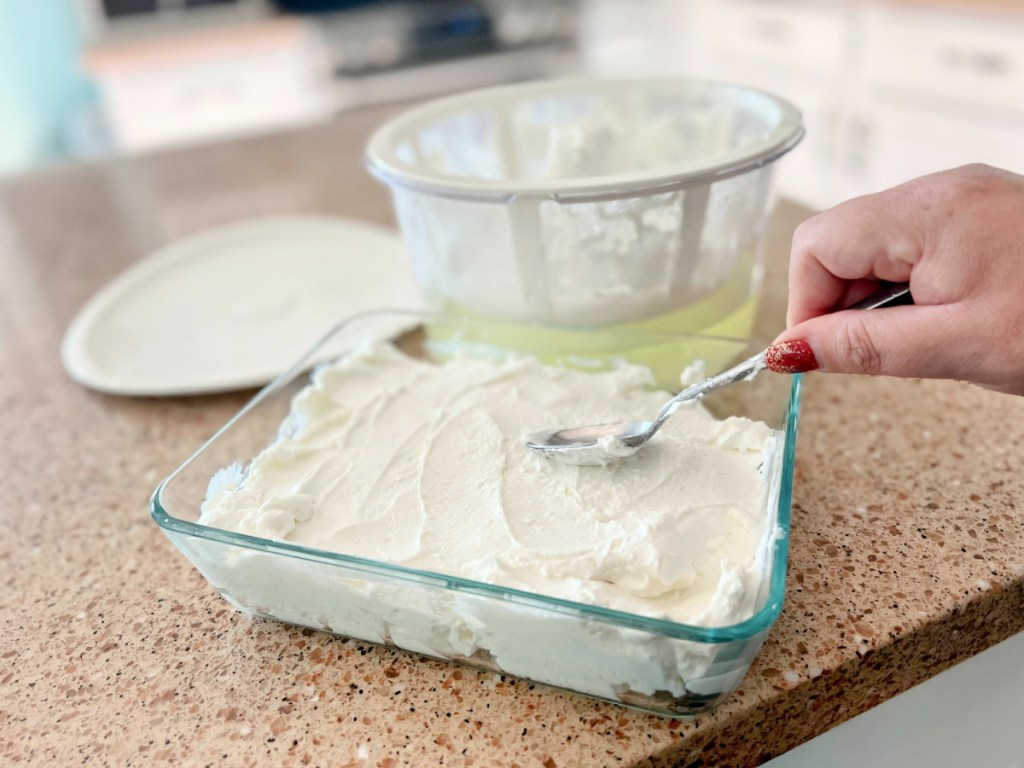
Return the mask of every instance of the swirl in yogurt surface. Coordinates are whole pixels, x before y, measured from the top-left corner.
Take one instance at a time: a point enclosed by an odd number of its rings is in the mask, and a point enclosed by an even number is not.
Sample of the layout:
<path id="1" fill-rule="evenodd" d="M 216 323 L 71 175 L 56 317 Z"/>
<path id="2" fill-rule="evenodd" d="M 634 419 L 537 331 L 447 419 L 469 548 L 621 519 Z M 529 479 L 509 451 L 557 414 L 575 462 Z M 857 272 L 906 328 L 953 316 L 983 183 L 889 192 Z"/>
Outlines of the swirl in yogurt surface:
<path id="1" fill-rule="evenodd" d="M 458 356 L 439 364 L 411 358 L 388 344 L 368 344 L 314 373 L 311 384 L 296 396 L 280 437 L 253 460 L 245 473 L 223 473 L 212 482 L 200 522 L 213 526 L 535 593 L 700 626 L 724 626 L 752 615 L 762 578 L 764 542 L 771 533 L 764 506 L 765 486 L 760 466 L 773 432 L 764 423 L 736 417 L 719 421 L 699 404 L 680 410 L 642 452 L 606 467 L 564 465 L 544 459 L 523 447 L 524 436 L 551 424 L 612 422 L 656 411 L 669 394 L 654 390 L 651 372 L 635 365 L 595 374 L 546 365 L 526 357 L 499 361 Z"/>

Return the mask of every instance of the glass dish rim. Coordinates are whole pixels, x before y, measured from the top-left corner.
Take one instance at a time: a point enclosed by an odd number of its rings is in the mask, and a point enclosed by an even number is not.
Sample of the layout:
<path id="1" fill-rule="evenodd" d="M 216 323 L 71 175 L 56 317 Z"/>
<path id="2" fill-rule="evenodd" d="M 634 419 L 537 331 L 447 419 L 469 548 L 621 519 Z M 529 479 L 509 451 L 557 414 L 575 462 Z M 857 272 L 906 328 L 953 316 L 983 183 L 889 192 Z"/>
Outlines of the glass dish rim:
<path id="1" fill-rule="evenodd" d="M 783 607 L 787 566 L 794 472 L 784 470 L 794 467 L 797 430 L 803 378 L 801 374 L 792 375 L 782 433 L 784 442 L 781 457 L 782 464 L 767 598 L 761 608 L 742 622 L 718 627 L 705 627 L 603 607 L 385 562 L 212 527 L 177 517 L 169 512 L 162 499 L 165 488 L 226 432 L 264 401 L 277 394 L 320 361 L 318 354 L 336 334 L 359 319 L 377 316 L 398 316 L 455 323 L 480 322 L 440 312 L 383 309 L 354 314 L 334 326 L 291 367 L 261 389 L 166 477 L 158 485 L 150 497 L 150 516 L 162 530 L 253 550 L 342 566 L 361 572 L 441 586 L 452 591 L 510 601 L 532 608 L 579 615 L 586 619 L 695 642 L 716 643 L 745 640 L 770 627 Z M 616 329 L 616 333 L 652 339 L 662 338 L 668 340 L 709 339 L 735 343 L 737 339 L 672 332 Z M 594 326 L 555 326 L 548 324 L 530 323 L 524 325 L 549 330 L 593 332 L 599 329 Z"/>

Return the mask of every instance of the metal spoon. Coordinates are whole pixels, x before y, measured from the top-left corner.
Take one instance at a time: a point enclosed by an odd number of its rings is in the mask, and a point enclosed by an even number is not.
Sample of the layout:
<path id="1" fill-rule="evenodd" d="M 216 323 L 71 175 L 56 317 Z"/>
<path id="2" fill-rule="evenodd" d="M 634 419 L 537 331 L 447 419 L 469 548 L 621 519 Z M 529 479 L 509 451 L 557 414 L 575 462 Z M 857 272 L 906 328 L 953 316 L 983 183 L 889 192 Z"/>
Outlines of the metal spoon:
<path id="1" fill-rule="evenodd" d="M 688 387 L 666 403 L 652 421 L 627 421 L 569 428 L 533 434 L 527 438 L 525 443 L 528 448 L 546 457 L 566 464 L 583 465 L 605 465 L 633 454 L 652 438 L 665 422 L 684 403 L 697 399 L 718 388 L 739 381 L 749 380 L 766 367 L 766 350 L 725 371 Z M 861 310 L 872 309 L 912 302 L 908 283 L 891 283 L 865 299 L 847 308 Z"/>

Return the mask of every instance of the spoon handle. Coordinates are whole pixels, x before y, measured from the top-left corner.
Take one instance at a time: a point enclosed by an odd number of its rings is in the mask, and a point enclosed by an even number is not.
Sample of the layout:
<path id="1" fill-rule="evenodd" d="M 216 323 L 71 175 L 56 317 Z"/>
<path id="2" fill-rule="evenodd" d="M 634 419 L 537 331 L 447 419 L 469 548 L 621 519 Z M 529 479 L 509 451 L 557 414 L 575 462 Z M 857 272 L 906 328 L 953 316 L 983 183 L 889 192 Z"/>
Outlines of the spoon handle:
<path id="1" fill-rule="evenodd" d="M 723 372 L 687 387 L 664 405 L 653 422 L 654 431 L 685 402 L 702 397 L 709 392 L 721 386 L 752 378 L 766 367 L 766 351 L 763 351 Z M 903 304 L 913 303 L 908 283 L 884 283 L 880 289 L 864 299 L 846 308 L 853 310 L 868 310 Z"/>
<path id="2" fill-rule="evenodd" d="M 864 299 L 846 308 L 853 310 L 866 310 L 913 303 L 913 299 L 910 292 L 909 282 L 897 282 L 895 283 L 883 283 L 881 288 Z"/>
<path id="3" fill-rule="evenodd" d="M 756 355 L 719 374 L 705 379 L 686 388 L 666 403 L 659 412 L 653 423 L 655 430 L 685 402 L 702 397 L 707 393 L 722 386 L 751 378 L 766 367 L 766 351 L 762 351 Z"/>

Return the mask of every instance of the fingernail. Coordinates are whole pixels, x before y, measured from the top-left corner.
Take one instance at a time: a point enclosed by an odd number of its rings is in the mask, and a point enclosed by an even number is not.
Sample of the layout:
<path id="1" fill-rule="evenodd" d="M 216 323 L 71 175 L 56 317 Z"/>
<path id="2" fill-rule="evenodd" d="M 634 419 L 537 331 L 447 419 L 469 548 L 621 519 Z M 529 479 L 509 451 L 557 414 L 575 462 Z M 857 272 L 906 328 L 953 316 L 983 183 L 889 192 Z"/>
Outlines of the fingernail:
<path id="1" fill-rule="evenodd" d="M 820 367 L 811 348 L 806 340 L 799 339 L 779 343 L 769 347 L 766 352 L 766 365 L 770 370 L 780 373 L 802 373 L 812 371 Z"/>

